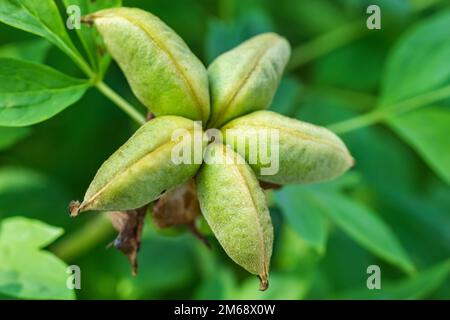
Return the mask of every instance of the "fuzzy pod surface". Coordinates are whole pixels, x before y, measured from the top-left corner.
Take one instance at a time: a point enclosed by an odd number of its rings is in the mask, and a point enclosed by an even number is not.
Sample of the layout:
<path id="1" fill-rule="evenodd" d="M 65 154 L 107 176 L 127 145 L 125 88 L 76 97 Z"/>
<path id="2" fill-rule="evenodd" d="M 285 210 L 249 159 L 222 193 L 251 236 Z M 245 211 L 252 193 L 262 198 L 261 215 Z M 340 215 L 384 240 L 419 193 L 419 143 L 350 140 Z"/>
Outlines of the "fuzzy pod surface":
<path id="1" fill-rule="evenodd" d="M 211 104 L 211 117 L 207 126 L 217 128 L 235 118 L 253 111 L 264 109 L 270 105 L 290 55 L 290 45 L 284 38 L 274 33 L 265 33 L 249 39 L 233 49 L 219 56 L 208 68 L 208 75 L 210 84 Z"/>
<path id="2" fill-rule="evenodd" d="M 286 117 L 270 111 L 258 111 L 231 121 L 221 129 L 225 138 L 225 142 L 242 155 L 253 169 L 260 180 L 278 184 L 303 183 L 314 183 L 333 179 L 344 173 L 353 165 L 354 161 L 347 148 L 340 138 L 328 129 L 294 119 Z M 262 174 L 262 168 L 267 167 L 267 164 L 263 164 L 259 155 L 266 153 L 278 158 L 279 167 L 277 173 L 270 175 Z M 270 136 L 272 132 L 278 132 L 278 147 L 271 150 Z M 250 154 L 251 147 L 250 142 L 256 146 L 258 157 L 251 159 Z M 239 143 L 237 137 L 247 140 L 243 148 L 238 147 Z M 267 137 L 261 142 L 261 135 Z M 259 148 L 266 148 L 264 151 Z"/>
<path id="3" fill-rule="evenodd" d="M 192 120 L 176 116 L 162 116 L 149 121 L 137 130 L 135 134 L 106 161 L 101 166 L 90 185 L 80 206 L 74 209 L 74 213 L 90 210 L 129 210 L 138 208 L 156 199 L 164 192 L 183 184 L 195 175 L 201 164 L 177 164 L 172 161 L 172 151 L 176 145 L 182 146 L 186 143 L 186 148 L 192 148 L 193 144 L 187 140 L 177 141 L 172 138 L 173 131 L 185 129 L 188 133 L 196 129 L 201 130 Z"/>
<path id="4" fill-rule="evenodd" d="M 103 39 L 109 52 L 116 61 L 124 73 L 133 92 L 144 105 L 155 115 L 178 115 L 194 120 L 208 121 L 210 108 L 209 101 L 208 79 L 205 67 L 191 51 L 184 41 L 169 27 L 157 17 L 148 12 L 135 8 L 122 7 L 102 10 L 87 16 L 83 20 L 93 22 Z"/>
<path id="5" fill-rule="evenodd" d="M 213 143 L 208 146 L 207 151 L 223 159 L 225 163 L 209 163 L 205 160 L 196 179 L 199 201 L 203 216 L 221 245 L 230 258 L 251 273 L 259 276 L 261 282 L 260 289 L 265 290 L 268 285 L 268 274 L 273 242 L 273 228 L 264 193 L 250 167 L 246 165 L 242 158 L 231 149 L 220 143 Z M 243 160 L 239 164 L 236 159 Z"/>

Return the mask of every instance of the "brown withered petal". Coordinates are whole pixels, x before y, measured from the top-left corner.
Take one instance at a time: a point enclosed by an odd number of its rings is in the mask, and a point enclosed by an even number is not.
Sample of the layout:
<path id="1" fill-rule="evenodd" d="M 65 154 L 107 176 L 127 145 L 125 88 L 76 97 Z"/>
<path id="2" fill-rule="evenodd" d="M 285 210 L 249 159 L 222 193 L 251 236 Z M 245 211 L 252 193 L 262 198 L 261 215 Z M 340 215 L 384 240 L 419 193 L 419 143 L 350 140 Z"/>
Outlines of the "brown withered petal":
<path id="1" fill-rule="evenodd" d="M 185 184 L 173 190 L 166 193 L 157 200 L 151 211 L 151 214 L 156 225 L 160 228 L 166 228 L 185 224 L 191 233 L 208 247 L 210 246 L 207 240 L 196 227 L 195 221 L 200 214 L 200 207 L 197 196 L 195 181 L 192 179 Z"/>
<path id="2" fill-rule="evenodd" d="M 113 242 L 114 247 L 121 251 L 128 259 L 132 268 L 132 275 L 137 276 L 138 266 L 137 255 L 140 248 L 142 233 L 147 206 L 135 210 L 125 211 L 118 211 L 112 212 L 108 215 L 114 227 L 119 233 L 115 240 Z"/>
<path id="3" fill-rule="evenodd" d="M 153 208 L 152 213 L 153 220 L 159 228 L 164 228 L 179 225 L 193 223 L 200 213 L 200 209 L 196 193 L 196 190 L 194 180 L 190 180 L 185 184 L 181 185 L 181 186 L 166 193 L 157 200 Z"/>

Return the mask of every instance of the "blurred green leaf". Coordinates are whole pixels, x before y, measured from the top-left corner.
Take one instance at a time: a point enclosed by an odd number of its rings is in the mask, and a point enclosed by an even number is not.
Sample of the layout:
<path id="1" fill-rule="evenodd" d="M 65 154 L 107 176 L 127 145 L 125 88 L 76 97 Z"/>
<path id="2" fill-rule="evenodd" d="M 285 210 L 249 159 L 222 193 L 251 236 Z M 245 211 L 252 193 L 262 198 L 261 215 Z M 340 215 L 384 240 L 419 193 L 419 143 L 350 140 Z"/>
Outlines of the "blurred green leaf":
<path id="1" fill-rule="evenodd" d="M 195 294 L 195 299 L 217 300 L 221 300 L 233 298 L 233 294 L 236 286 L 235 281 L 234 275 L 232 271 L 224 267 L 218 267 L 212 275 L 204 279 Z"/>
<path id="2" fill-rule="evenodd" d="M 52 227 L 36 220 L 32 220 L 21 217 L 16 217 L 3 220 L 0 225 L 0 292 L 15 297 L 30 299 L 74 299 L 74 292 L 66 287 L 67 276 L 66 271 L 67 265 L 63 262 L 53 255 L 40 249 L 52 242 L 63 233 L 63 229 Z"/>
<path id="3" fill-rule="evenodd" d="M 0 11 L 0 21 L 6 24 L 43 37 L 57 46 L 64 52 L 70 56 L 80 56 L 66 31 L 66 29 L 54 0 L 43 0 L 39 1 L 29 0 L 5 0 L 1 2 Z"/>
<path id="4" fill-rule="evenodd" d="M 293 33 L 297 37 L 306 35 L 308 38 L 325 33 L 348 22 L 349 16 L 333 1 L 324 0 L 306 1 L 279 0 L 273 3 L 273 10 L 282 15 L 283 21 L 283 25 L 292 30 L 287 30 Z"/>
<path id="5" fill-rule="evenodd" d="M 344 293 L 337 298 L 350 299 L 394 299 L 398 300 L 415 299 L 420 299 L 426 297 L 444 283 L 448 277 L 450 272 L 450 261 L 445 261 L 413 276 L 409 279 L 402 280 L 394 283 L 381 283 L 381 289 L 378 290 L 360 289 Z"/>
<path id="6" fill-rule="evenodd" d="M 294 186 L 286 186 L 276 193 L 276 202 L 281 209 L 287 221 L 290 225 L 298 234 L 304 240 L 315 248 L 318 252 L 324 254 L 327 236 L 327 222 L 322 212 L 323 210 L 320 203 L 306 190 L 300 186 L 292 185 Z"/>
<path id="7" fill-rule="evenodd" d="M 239 16 L 234 21 L 224 21 L 216 19 L 212 19 L 209 21 L 208 32 L 206 38 L 206 54 L 207 62 L 210 63 L 221 54 L 232 49 L 244 41 L 255 35 L 273 30 L 272 22 L 265 12 L 257 9 L 252 9 Z"/>
<path id="8" fill-rule="evenodd" d="M 450 38 L 447 33 L 450 28 L 450 11 L 447 10 L 433 16 L 425 21 L 420 23 L 406 34 L 402 38 L 389 57 L 383 82 L 381 104 L 384 107 L 388 107 L 403 100 L 413 98 L 419 95 L 437 90 L 450 83 Z"/>
<path id="9" fill-rule="evenodd" d="M 405 145 L 401 139 L 391 132 L 380 127 L 368 127 L 357 131 L 350 132 L 342 137 L 356 161 L 355 168 L 361 175 L 362 180 L 378 190 L 416 190 L 421 171 L 416 168 L 420 162 L 413 151 L 409 147 Z M 328 124 L 341 121 L 343 119 L 355 116 L 355 112 L 351 111 L 347 103 L 336 97 L 321 91 L 309 93 L 303 97 L 297 117 L 301 120 L 324 126 Z M 335 182 L 327 182 L 328 185 Z"/>
<path id="10" fill-rule="evenodd" d="M 298 103 L 298 99 L 302 89 L 301 83 L 295 77 L 289 76 L 282 79 L 271 104 L 270 109 L 271 110 L 287 116 L 293 116 Z"/>
<path id="11" fill-rule="evenodd" d="M 40 217 L 40 219 L 51 223 L 60 225 L 64 222 L 69 223 L 67 216 L 61 213 L 67 211 L 66 207 L 69 200 L 61 186 L 43 175 L 31 170 L 17 167 L 3 166 L 0 170 L 0 218 L 13 215 L 23 215 Z"/>
<path id="12" fill-rule="evenodd" d="M 85 24 L 81 24 L 79 29 L 76 29 L 76 31 L 93 67 L 102 75 L 104 74 L 110 62 L 111 58 L 109 54 L 107 54 L 106 49 L 100 36 L 96 29 L 93 27 Z M 75 5 L 80 8 L 80 12 L 83 16 L 103 9 L 121 6 L 123 0 L 104 0 L 100 1 L 80 0 L 64 0 L 64 3 L 67 9 L 70 5 Z"/>
<path id="13" fill-rule="evenodd" d="M 388 44 L 385 38 L 381 36 L 372 36 L 360 40 L 342 48 L 340 48 L 318 60 L 314 65 L 315 70 L 314 77 L 314 82 L 318 84 L 322 84 L 362 91 L 372 91 L 377 89 L 381 78 L 381 74 L 388 49 Z"/>
<path id="14" fill-rule="evenodd" d="M 341 228 L 345 232 L 358 243 L 378 256 L 410 273 L 415 270 L 414 266 L 391 230 L 371 209 L 351 199 L 333 191 L 329 191 L 325 188 L 311 188 L 311 195 L 320 206 L 325 214 Z"/>
<path id="15" fill-rule="evenodd" d="M 269 279 L 269 290 L 262 292 L 257 290 L 259 286 L 259 280 L 255 277 L 249 278 L 239 287 L 236 290 L 228 299 L 249 300 L 295 300 L 302 299 L 305 295 L 309 287 L 310 283 L 309 279 L 305 279 L 297 276 L 284 273 L 284 274 L 272 272 Z"/>
<path id="16" fill-rule="evenodd" d="M 39 63 L 43 63 L 51 46 L 49 42 L 43 39 L 36 39 L 32 40 L 12 43 L 7 44 L 0 47 L 0 58 L 14 58 Z"/>
<path id="17" fill-rule="evenodd" d="M 31 131 L 29 128 L 18 128 L 0 127 L 0 151 L 8 148 L 15 144 L 17 142 L 23 139 L 29 135 Z"/>
<path id="18" fill-rule="evenodd" d="M 5 126 L 26 126 L 43 121 L 55 115 L 81 98 L 89 86 L 87 81 L 82 80 L 70 77 L 46 66 L 23 61 L 6 58 L 0 59 L 0 125 Z"/>
<path id="19" fill-rule="evenodd" d="M 450 140 L 448 136 L 450 127 L 450 111 L 443 108 L 432 107 L 432 108 L 419 109 L 406 114 L 390 118 L 388 122 L 392 128 L 416 150 L 437 174 L 450 185 Z"/>
<path id="20" fill-rule="evenodd" d="M 63 234 L 63 230 L 60 228 L 50 226 L 40 221 L 36 220 L 35 221 L 21 217 L 14 217 L 3 220 L 0 236 L 0 242 L 3 246 L 20 247 L 28 247 L 31 249 L 38 249 L 43 248 L 53 242 Z"/>
<path id="21" fill-rule="evenodd" d="M 450 256 L 450 214 L 450 205 L 441 202 L 427 195 L 427 188 L 424 184 L 418 193 L 405 192 L 403 189 L 380 192 L 377 196 L 377 210 L 383 216 L 383 220 L 395 227 L 396 234 L 402 242 L 413 260 L 420 269 L 443 260 Z M 449 186 L 446 190 L 446 195 L 448 198 L 449 191 Z"/>

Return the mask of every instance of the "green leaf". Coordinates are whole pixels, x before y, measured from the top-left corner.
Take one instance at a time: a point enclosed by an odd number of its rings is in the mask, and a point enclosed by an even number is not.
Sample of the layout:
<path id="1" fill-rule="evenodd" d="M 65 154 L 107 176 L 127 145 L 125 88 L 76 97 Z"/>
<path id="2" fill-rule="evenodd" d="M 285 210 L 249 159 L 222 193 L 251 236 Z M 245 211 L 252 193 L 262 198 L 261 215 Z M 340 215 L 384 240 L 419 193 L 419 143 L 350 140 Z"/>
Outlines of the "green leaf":
<path id="1" fill-rule="evenodd" d="M 386 56 L 388 45 L 387 41 L 382 37 L 374 35 L 357 41 L 349 45 L 336 50 L 318 60 L 314 65 L 315 70 L 314 75 L 314 82 L 320 85 L 330 86 L 334 86 L 338 88 L 346 88 L 361 91 L 372 91 L 377 89 L 379 84 Z"/>
<path id="2" fill-rule="evenodd" d="M 95 70 L 98 70 L 102 75 L 106 71 L 111 59 L 110 55 L 106 53 L 106 48 L 99 34 L 96 29 L 85 24 L 81 24 L 80 29 L 76 29 L 79 38 Z M 120 7 L 122 4 L 122 0 L 104 0 L 100 1 L 82 0 L 64 0 L 64 3 L 67 9 L 70 5 L 75 5 L 80 8 L 80 12 L 82 16 L 104 9 L 114 7 Z"/>
<path id="3" fill-rule="evenodd" d="M 397 300 L 416 299 L 421 299 L 425 298 L 444 283 L 448 277 L 450 272 L 450 260 L 448 260 L 432 267 L 413 276 L 411 278 L 395 282 L 390 282 L 385 284 L 381 283 L 381 290 L 368 290 L 367 288 L 354 290 L 345 293 L 339 296 L 339 298 L 350 299 L 354 298 L 361 299 L 393 299 Z"/>
<path id="4" fill-rule="evenodd" d="M 288 116 L 293 116 L 294 112 L 298 105 L 298 98 L 302 90 L 302 86 L 300 82 L 296 78 L 292 77 L 286 77 L 281 80 L 279 87 L 276 92 L 273 100 L 269 109 L 272 111 Z"/>
<path id="5" fill-rule="evenodd" d="M 276 201 L 290 225 L 297 233 L 300 237 L 315 248 L 320 253 L 324 254 L 327 236 L 327 227 L 326 220 L 322 213 L 323 209 L 321 205 L 307 189 L 297 185 L 285 186 L 282 190 L 276 193 Z"/>
<path id="6" fill-rule="evenodd" d="M 217 266 L 216 271 L 209 276 L 203 278 L 195 294 L 195 299 L 203 300 L 208 299 L 221 300 L 226 299 L 232 297 L 235 289 L 236 282 L 235 275 L 229 268 L 225 268 L 222 264 L 222 266 Z M 254 290 L 255 287 L 251 288 Z"/>
<path id="7" fill-rule="evenodd" d="M 61 111 L 81 98 L 90 84 L 86 81 L 70 77 L 46 66 L 7 58 L 2 58 L 0 61 L 0 126 L 26 126 L 43 121 L 53 116 Z"/>
<path id="8" fill-rule="evenodd" d="M 63 230 L 60 228 L 53 227 L 39 221 L 35 221 L 21 217 L 12 217 L 14 218 L 5 219 L 1 226 L 0 242 L 3 246 L 20 247 L 28 247 L 31 249 L 39 249 L 44 247 L 55 241 L 60 236 L 63 234 Z"/>
<path id="9" fill-rule="evenodd" d="M 73 224 L 73 222 L 68 220 L 66 216 L 60 212 L 67 212 L 67 204 L 70 199 L 61 186 L 57 183 L 47 177 L 32 170 L 23 168 L 8 166 L 3 166 L 0 170 L 0 218 L 9 217 L 15 215 L 19 215 L 31 217 L 40 216 L 40 219 L 52 224 L 62 225 L 63 224 Z"/>
<path id="10" fill-rule="evenodd" d="M 450 185 L 450 140 L 448 136 L 450 125 L 450 112 L 448 109 L 434 107 L 430 108 L 416 110 L 409 113 L 391 118 L 388 121 L 389 125 L 413 148 L 417 151 L 436 173 L 445 181 Z"/>
<path id="11" fill-rule="evenodd" d="M 32 220 L 21 217 L 14 217 L 3 220 L 0 225 L 0 276 L 0 293 L 20 298 L 31 299 L 74 299 L 74 292 L 68 289 L 66 285 L 67 276 L 66 271 L 67 265 L 54 255 L 40 249 L 52 242 L 63 233 L 63 229 L 52 227 L 36 220 Z"/>
<path id="12" fill-rule="evenodd" d="M 397 103 L 406 99 L 410 99 L 422 94 L 429 93 L 450 84 L 450 38 L 448 34 L 450 27 L 450 11 L 448 10 L 433 16 L 410 30 L 400 41 L 392 53 L 389 58 L 383 83 L 381 105 L 387 107 Z"/>
<path id="13" fill-rule="evenodd" d="M 369 208 L 355 201 L 340 194 L 332 192 L 317 192 L 315 195 L 316 199 L 322 204 L 325 213 L 345 232 L 359 244 L 373 253 L 378 256 L 410 273 L 414 272 L 415 268 L 399 242 L 389 227 Z"/>
<path id="14" fill-rule="evenodd" d="M 208 31 L 205 42 L 206 60 L 210 63 L 219 55 L 235 47 L 246 40 L 261 33 L 268 32 L 274 30 L 270 16 L 265 12 L 255 8 L 247 8 L 244 15 L 239 15 L 234 21 L 224 21 L 213 18 L 208 21 Z"/>
<path id="15" fill-rule="evenodd" d="M 405 35 L 393 51 L 388 61 L 382 90 L 381 107 L 392 113 L 388 122 L 424 159 L 446 182 L 450 182 L 450 157 L 447 139 L 449 116 L 443 111 L 439 112 L 435 109 L 431 111 L 415 111 L 412 115 L 395 116 L 420 107 L 426 107 L 450 96 L 450 38 L 447 33 L 450 28 L 450 10 L 446 10 L 421 23 Z"/>
<path id="16" fill-rule="evenodd" d="M 39 63 L 43 63 L 51 46 L 49 42 L 43 39 L 37 39 L 33 40 L 25 41 L 20 42 L 12 43 L 0 46 L 0 58 L 14 58 Z"/>
<path id="17" fill-rule="evenodd" d="M 6 24 L 40 36 L 45 38 L 54 44 L 71 57 L 75 56 L 79 59 L 82 59 L 67 33 L 56 4 L 53 0 L 43 0 L 39 1 L 29 0 L 3 0 L 0 9 L 0 21 Z"/>
<path id="18" fill-rule="evenodd" d="M 0 127 L 0 151 L 8 148 L 15 144 L 17 142 L 23 139 L 27 136 L 28 136 L 31 131 L 29 128 L 16 128 Z"/>

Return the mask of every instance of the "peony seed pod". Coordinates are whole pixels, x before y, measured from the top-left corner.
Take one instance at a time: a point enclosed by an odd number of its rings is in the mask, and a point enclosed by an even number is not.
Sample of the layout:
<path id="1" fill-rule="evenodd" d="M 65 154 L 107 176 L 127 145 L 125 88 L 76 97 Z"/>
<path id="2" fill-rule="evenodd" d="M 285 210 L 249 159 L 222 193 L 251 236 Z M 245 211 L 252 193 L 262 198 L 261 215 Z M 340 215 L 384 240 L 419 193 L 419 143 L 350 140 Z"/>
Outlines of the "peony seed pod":
<path id="1" fill-rule="evenodd" d="M 104 40 L 109 52 L 117 62 L 124 73 L 134 93 L 140 101 L 156 115 L 178 115 L 194 120 L 202 120 L 206 122 L 209 117 L 209 102 L 208 79 L 205 67 L 176 33 L 157 17 L 145 11 L 134 8 L 113 8 L 99 11 L 84 18 L 85 22 L 93 22 Z"/>
<path id="2" fill-rule="evenodd" d="M 302 183 L 314 183 L 332 179 L 342 174 L 352 166 L 354 161 L 342 140 L 328 129 L 286 117 L 270 111 L 258 111 L 232 121 L 222 128 L 226 143 L 230 145 L 239 153 L 246 158 L 247 163 L 251 166 L 260 180 L 277 184 Z"/>
<path id="3" fill-rule="evenodd" d="M 207 155 L 196 179 L 198 196 L 202 213 L 207 222 L 226 253 L 238 264 L 251 273 L 259 276 L 261 283 L 260 290 L 265 290 L 268 285 L 268 273 L 273 241 L 273 228 L 264 193 L 250 167 L 246 165 L 244 159 L 229 148 L 220 143 L 213 143 L 208 146 L 207 151 L 211 151 L 216 157 L 223 159 L 222 163 L 211 163 Z"/>
<path id="4" fill-rule="evenodd" d="M 173 162 L 172 151 L 176 147 L 186 147 L 186 151 L 199 143 L 202 148 L 202 140 L 198 141 L 184 139 L 180 141 L 172 138 L 175 130 L 185 130 L 190 133 L 196 130 L 200 131 L 200 138 L 202 133 L 201 128 L 191 120 L 176 116 L 162 116 L 154 119 L 144 125 L 101 166 L 89 187 L 81 204 L 71 208 L 71 214 L 75 215 L 79 212 L 90 210 L 98 210 L 121 211 L 139 208 L 158 198 L 161 194 L 186 182 L 195 175 L 201 165 L 192 161 L 186 164 Z"/>
<path id="5" fill-rule="evenodd" d="M 208 68 L 208 72 L 211 94 L 211 117 L 207 127 L 219 128 L 225 123 L 239 116 L 258 110 L 265 109 L 270 105 L 290 55 L 290 45 L 285 39 L 274 33 L 266 33 L 254 37 L 235 48 L 219 56 Z"/>

